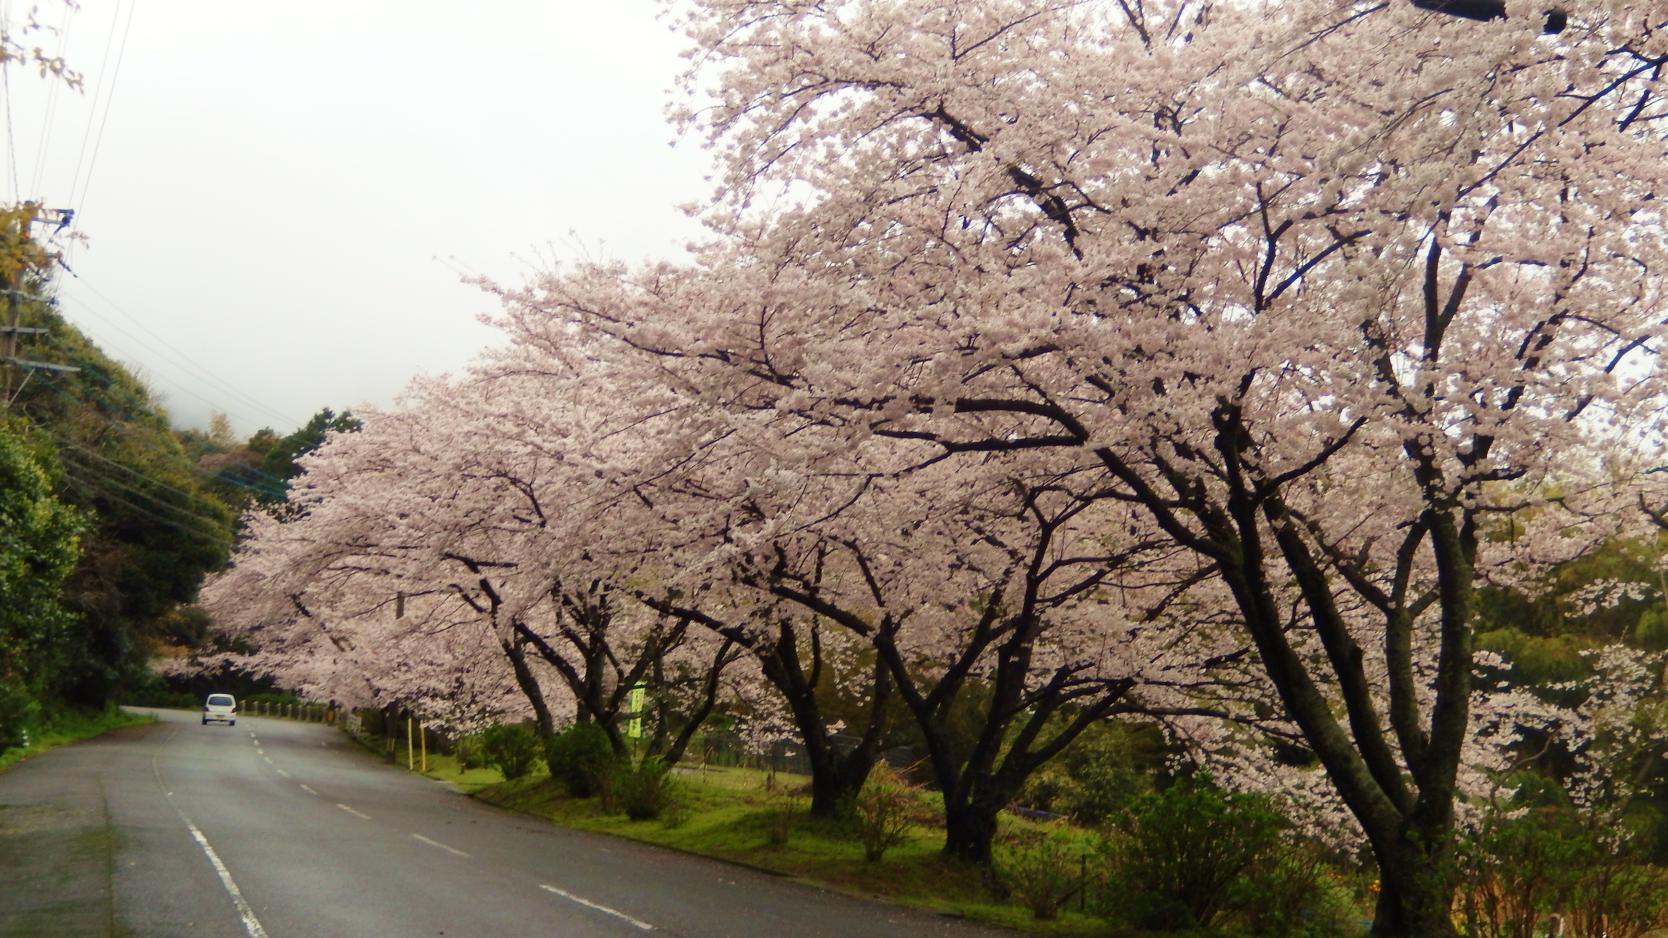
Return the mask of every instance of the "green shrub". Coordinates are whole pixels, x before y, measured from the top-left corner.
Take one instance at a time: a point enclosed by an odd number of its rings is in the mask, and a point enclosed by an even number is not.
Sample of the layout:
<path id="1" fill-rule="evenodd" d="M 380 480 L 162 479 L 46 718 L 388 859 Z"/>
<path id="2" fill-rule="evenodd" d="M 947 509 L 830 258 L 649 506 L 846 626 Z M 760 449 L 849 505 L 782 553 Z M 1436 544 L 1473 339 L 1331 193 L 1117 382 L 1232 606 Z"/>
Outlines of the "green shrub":
<path id="1" fill-rule="evenodd" d="M 1288 844 L 1271 860 L 1248 871 L 1246 878 L 1247 901 L 1238 916 L 1249 934 L 1271 938 L 1299 935 L 1345 936 L 1362 934 L 1363 910 L 1355 904 L 1353 889 L 1333 872 L 1318 851 L 1301 844 Z"/>
<path id="2" fill-rule="evenodd" d="M 481 734 L 481 741 L 486 763 L 499 769 L 506 779 L 517 779 L 526 775 L 538 754 L 539 746 L 536 734 L 527 726 L 520 724 L 505 725 L 499 724 L 490 727 Z"/>
<path id="3" fill-rule="evenodd" d="M 1057 834 L 1051 833 L 1046 835 L 1014 836 L 996 854 L 994 868 L 1000 881 L 1014 899 L 1027 907 L 1038 920 L 1055 920 L 1063 906 L 1085 888 L 1085 845 L 1069 841 Z"/>
<path id="4" fill-rule="evenodd" d="M 1478 633 L 1476 643 L 1478 648 L 1500 653 L 1510 664 L 1510 681 L 1518 685 L 1542 685 L 1579 681 L 1593 675 L 1592 663 L 1581 653 L 1594 642 L 1575 635 L 1535 636 L 1507 627 Z"/>
<path id="5" fill-rule="evenodd" d="M 630 820 L 646 820 L 658 818 L 670 810 L 679 797 L 678 787 L 667 766 L 658 758 L 648 757 L 635 766 L 625 763 L 615 763 L 611 773 L 612 781 L 609 791 L 610 809 L 622 811 Z"/>
<path id="6" fill-rule="evenodd" d="M 1164 929 L 1211 928 L 1232 913 L 1248 909 L 1258 898 L 1254 873 L 1280 861 L 1285 849 L 1282 833 L 1284 819 L 1260 796 L 1225 793 L 1204 779 L 1182 779 L 1164 791 L 1139 798 L 1123 818 L 1121 835 L 1109 842 L 1112 894 L 1120 896 L 1121 913 L 1138 927 Z"/>
<path id="7" fill-rule="evenodd" d="M 545 742 L 545 757 L 552 777 L 560 782 L 571 795 L 583 798 L 600 794 L 605 778 L 610 772 L 617 758 L 607 733 L 601 726 L 590 722 L 576 722 Z"/>
<path id="8" fill-rule="evenodd" d="M 1126 807 L 1131 801 L 1153 788 L 1151 778 L 1163 768 L 1162 742 L 1145 729 L 1114 722 L 1097 726 L 1084 734 L 1028 781 L 1019 799 L 1024 806 L 1065 815 L 1082 824 L 1099 824 Z"/>
<path id="9" fill-rule="evenodd" d="M 453 743 L 454 754 L 463 769 L 477 769 L 487 766 L 488 762 L 482 733 L 474 733 L 461 736 Z"/>
<path id="10" fill-rule="evenodd" d="M 1603 861 L 1583 867 L 1573 886 L 1568 906 L 1570 923 L 1574 934 L 1603 934 L 1611 938 L 1638 938 L 1668 928 L 1668 870 L 1610 855 Z"/>
<path id="11" fill-rule="evenodd" d="M 880 860 L 887 850 L 904 842 L 913 826 L 912 812 L 914 796 L 911 789 L 890 772 L 876 772 L 854 799 L 851 821 L 864 848 L 865 859 L 872 862 Z"/>
<path id="12" fill-rule="evenodd" d="M 766 839 L 769 846 L 783 846 L 788 842 L 801 809 L 792 798 L 781 798 L 773 805 L 766 819 Z"/>
<path id="13" fill-rule="evenodd" d="M 27 728 L 38 718 L 40 707 L 36 700 L 19 684 L 0 679 L 0 751 L 10 748 L 23 746 L 28 735 Z"/>
<path id="14" fill-rule="evenodd" d="M 1614 938 L 1634 938 L 1668 926 L 1668 872 L 1640 861 L 1606 839 L 1617 831 L 1596 832 L 1572 810 L 1544 809 L 1500 822 L 1464 843 L 1461 913 L 1468 932 L 1478 938 L 1508 938 L 1535 933 L 1554 912 L 1563 914 L 1573 934 L 1607 934 Z"/>
<path id="15" fill-rule="evenodd" d="M 1639 647 L 1654 651 L 1668 650 L 1668 616 L 1661 610 L 1653 607 L 1642 612 L 1633 629 L 1633 643 Z"/>

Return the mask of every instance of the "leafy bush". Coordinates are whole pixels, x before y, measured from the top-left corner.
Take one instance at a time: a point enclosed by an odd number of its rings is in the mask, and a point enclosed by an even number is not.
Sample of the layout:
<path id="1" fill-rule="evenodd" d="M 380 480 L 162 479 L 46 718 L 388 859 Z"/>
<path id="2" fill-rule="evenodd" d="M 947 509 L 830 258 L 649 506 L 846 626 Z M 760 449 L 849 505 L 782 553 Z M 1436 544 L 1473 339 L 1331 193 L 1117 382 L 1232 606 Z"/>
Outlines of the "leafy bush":
<path id="1" fill-rule="evenodd" d="M 1639 647 L 1655 651 L 1668 650 L 1668 617 L 1661 609 L 1651 608 L 1641 613 L 1634 627 L 1632 635 L 1633 643 Z"/>
<path id="2" fill-rule="evenodd" d="M 545 757 L 552 777 L 556 779 L 575 797 L 590 797 L 601 793 L 605 778 L 613 767 L 616 757 L 606 731 L 598 724 L 587 722 L 576 722 L 545 742 Z"/>
<path id="3" fill-rule="evenodd" d="M 772 807 L 766 819 L 766 839 L 769 846 L 783 846 L 788 842 L 800 810 L 799 806 L 793 799 L 784 798 L 777 801 Z"/>
<path id="4" fill-rule="evenodd" d="M 1012 897 L 1030 909 L 1036 920 L 1054 920 L 1064 905 L 1086 887 L 1084 877 L 1085 847 L 1052 833 L 1045 835 L 1015 836 L 995 856 L 995 872 Z"/>
<path id="5" fill-rule="evenodd" d="M 1279 862 L 1286 848 L 1282 836 L 1285 821 L 1262 797 L 1225 793 L 1204 779 L 1183 779 L 1161 792 L 1141 797 L 1123 818 L 1122 835 L 1109 842 L 1113 894 L 1121 896 L 1122 912 L 1136 926 L 1163 929 L 1211 927 L 1233 912 L 1247 909 L 1258 897 L 1255 874 Z"/>
<path id="6" fill-rule="evenodd" d="M 1577 681 L 1590 677 L 1593 672 L 1592 664 L 1581 652 L 1593 642 L 1574 635 L 1559 635 L 1544 637 L 1525 634 L 1513 628 L 1507 627 L 1478 633 L 1476 641 L 1478 648 L 1496 652 L 1511 662 L 1511 682 L 1520 685 L 1546 685 Z"/>
<path id="7" fill-rule="evenodd" d="M 1574 934 L 1602 934 L 1612 938 L 1639 938 L 1668 927 L 1668 870 L 1612 856 L 1603 861 L 1583 867 L 1573 886 L 1567 907 L 1569 923 Z"/>
<path id="8" fill-rule="evenodd" d="M 486 763 L 499 769 L 506 779 L 517 779 L 526 775 L 538 754 L 539 746 L 536 734 L 527 726 L 519 724 L 506 725 L 501 724 L 490 727 L 481 734 L 481 743 Z"/>
<path id="9" fill-rule="evenodd" d="M 914 824 L 911 814 L 914 797 L 911 789 L 890 772 L 876 772 L 855 798 L 852 811 L 852 823 L 864 848 L 865 859 L 872 862 L 880 860 L 887 850 L 904 842 Z"/>
<path id="10" fill-rule="evenodd" d="M 678 800 L 678 787 L 667 766 L 658 758 L 648 757 L 636 766 L 615 762 L 609 792 L 610 810 L 622 810 L 631 820 L 646 820 L 658 818 L 670 810 Z"/>
<path id="11" fill-rule="evenodd" d="M 465 769 L 477 769 L 489 765 L 484 743 L 483 734 L 479 733 L 462 735 L 453 743 L 453 752 L 461 767 Z"/>
<path id="12" fill-rule="evenodd" d="M 1363 910 L 1356 905 L 1353 889 L 1333 872 L 1317 851 L 1298 844 L 1286 844 L 1272 861 L 1258 866 L 1247 873 L 1246 888 L 1248 899 L 1238 916 L 1249 934 L 1274 938 L 1296 935 L 1342 936 L 1362 933 Z"/>
<path id="13" fill-rule="evenodd" d="M 1463 848 L 1461 912 L 1469 934 L 1482 938 L 1515 938 L 1535 934 L 1555 912 L 1563 914 L 1573 934 L 1606 934 L 1614 938 L 1634 938 L 1668 926 L 1668 871 L 1634 860 L 1620 845 L 1609 842 L 1615 830 L 1594 831 L 1572 810 L 1545 809 L 1503 821 L 1467 841 Z"/>
<path id="14" fill-rule="evenodd" d="M 1025 806 L 1068 816 L 1082 824 L 1098 824 L 1125 808 L 1134 799 L 1152 788 L 1150 777 L 1163 767 L 1162 739 L 1155 739 L 1148 730 L 1111 722 L 1087 732 L 1028 781 L 1020 799 Z"/>
<path id="15" fill-rule="evenodd" d="M 20 686 L 0 679 L 0 751 L 10 748 L 23 746 L 27 734 L 26 729 L 39 714 L 39 706 L 35 699 Z"/>

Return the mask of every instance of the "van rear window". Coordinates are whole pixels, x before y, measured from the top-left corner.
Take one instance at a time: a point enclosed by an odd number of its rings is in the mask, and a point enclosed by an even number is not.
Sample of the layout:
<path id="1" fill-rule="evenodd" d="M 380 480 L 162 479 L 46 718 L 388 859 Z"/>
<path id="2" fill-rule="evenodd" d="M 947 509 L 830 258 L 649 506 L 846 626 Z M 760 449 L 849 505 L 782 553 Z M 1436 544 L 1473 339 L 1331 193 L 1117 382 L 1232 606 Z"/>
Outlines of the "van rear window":
<path id="1" fill-rule="evenodd" d="M 207 698 L 207 704 L 213 706 L 230 706 L 234 705 L 234 698 L 230 695 L 217 694 L 211 695 Z"/>

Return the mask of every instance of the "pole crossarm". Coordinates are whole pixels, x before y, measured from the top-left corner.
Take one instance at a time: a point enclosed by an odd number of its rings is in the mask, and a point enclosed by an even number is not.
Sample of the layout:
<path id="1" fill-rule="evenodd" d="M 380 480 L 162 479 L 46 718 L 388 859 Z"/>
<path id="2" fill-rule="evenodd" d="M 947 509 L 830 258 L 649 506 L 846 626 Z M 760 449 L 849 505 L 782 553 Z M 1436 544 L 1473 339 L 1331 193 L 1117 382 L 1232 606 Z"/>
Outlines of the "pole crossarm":
<path id="1" fill-rule="evenodd" d="M 42 370 L 65 373 L 72 373 L 80 371 L 79 367 L 60 365 L 12 357 L 0 358 L 0 362 L 27 369 Z"/>

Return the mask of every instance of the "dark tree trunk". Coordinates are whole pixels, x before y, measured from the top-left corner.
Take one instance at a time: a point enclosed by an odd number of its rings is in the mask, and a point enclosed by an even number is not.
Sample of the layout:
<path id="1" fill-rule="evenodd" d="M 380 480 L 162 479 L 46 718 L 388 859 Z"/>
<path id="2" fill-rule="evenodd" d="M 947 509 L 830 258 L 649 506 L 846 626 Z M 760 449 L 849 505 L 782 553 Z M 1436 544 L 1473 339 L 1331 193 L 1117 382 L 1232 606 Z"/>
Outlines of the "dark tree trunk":
<path id="1" fill-rule="evenodd" d="M 547 739 L 554 735 L 553 718 L 542 694 L 542 689 L 527 662 L 519 636 L 514 636 L 502 642 L 504 651 L 511 663 L 517 684 L 534 710 L 537 729 L 540 739 Z"/>
<path id="2" fill-rule="evenodd" d="M 1388 938 L 1442 938 L 1457 935 L 1452 913 L 1455 873 L 1451 831 L 1419 831 L 1410 823 L 1408 832 L 1381 850 L 1374 848 L 1381 877 L 1372 935 Z"/>
<path id="3" fill-rule="evenodd" d="M 825 758 L 812 760 L 812 797 L 810 813 L 816 817 L 831 818 L 836 816 L 853 801 L 864 785 L 877 759 L 876 755 L 855 750 L 844 757 L 836 756 L 831 749 L 824 749 Z"/>
<path id="4" fill-rule="evenodd" d="M 760 659 L 764 675 L 788 700 L 793 720 L 807 754 L 812 777 L 812 816 L 834 818 L 858 794 L 877 761 L 891 684 L 885 666 L 877 661 L 872 672 L 870 715 L 863 737 L 853 749 L 842 755 L 836 747 L 816 696 L 822 665 L 820 637 L 813 626 L 808 644 L 811 661 L 807 664 L 801 659 L 798 635 L 789 623 L 783 623 L 773 644 L 753 648 Z"/>
<path id="5" fill-rule="evenodd" d="M 946 838 L 942 853 L 949 858 L 987 866 L 992 860 L 992 846 L 997 830 L 997 816 L 1003 805 L 983 803 L 973 800 L 967 803 L 955 805 L 946 804 Z"/>

